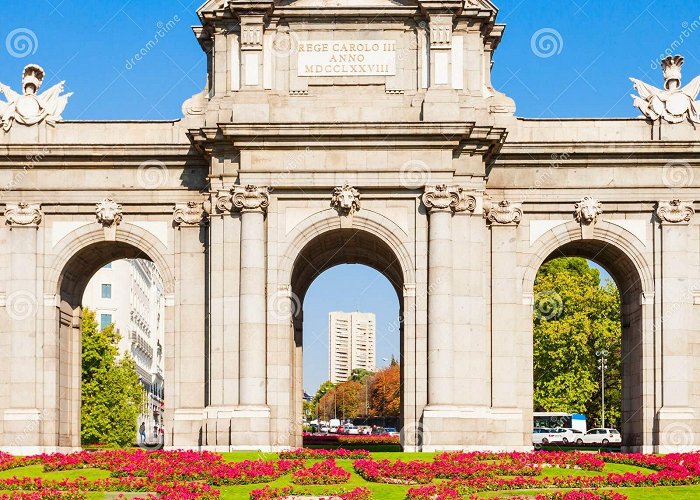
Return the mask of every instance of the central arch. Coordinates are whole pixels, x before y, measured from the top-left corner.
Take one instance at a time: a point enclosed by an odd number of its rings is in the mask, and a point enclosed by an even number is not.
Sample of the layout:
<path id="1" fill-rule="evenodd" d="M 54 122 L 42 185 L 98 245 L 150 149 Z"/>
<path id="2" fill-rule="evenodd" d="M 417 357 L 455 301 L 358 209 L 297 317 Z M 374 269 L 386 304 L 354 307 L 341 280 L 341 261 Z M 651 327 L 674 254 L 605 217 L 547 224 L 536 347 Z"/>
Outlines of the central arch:
<path id="1" fill-rule="evenodd" d="M 401 367 L 401 422 L 415 418 L 414 398 L 406 396 L 415 392 L 415 378 L 413 369 L 409 366 L 415 355 L 410 347 L 415 331 L 415 315 L 405 313 L 415 309 L 413 294 L 407 291 L 414 291 L 414 270 L 410 264 L 411 260 L 400 238 L 399 233 L 368 219 L 355 218 L 353 228 L 342 227 L 337 216 L 319 232 L 317 225 L 312 225 L 305 231 L 300 231 L 295 241 L 297 250 L 288 270 L 292 297 L 296 304 L 293 320 L 293 381 L 291 405 L 296 425 L 295 434 L 292 438 L 296 445 L 301 445 L 301 426 L 303 411 L 303 314 L 305 298 L 310 286 L 319 275 L 330 268 L 344 264 L 362 264 L 374 269 L 387 278 L 397 294 L 399 305 L 399 320 Z"/>

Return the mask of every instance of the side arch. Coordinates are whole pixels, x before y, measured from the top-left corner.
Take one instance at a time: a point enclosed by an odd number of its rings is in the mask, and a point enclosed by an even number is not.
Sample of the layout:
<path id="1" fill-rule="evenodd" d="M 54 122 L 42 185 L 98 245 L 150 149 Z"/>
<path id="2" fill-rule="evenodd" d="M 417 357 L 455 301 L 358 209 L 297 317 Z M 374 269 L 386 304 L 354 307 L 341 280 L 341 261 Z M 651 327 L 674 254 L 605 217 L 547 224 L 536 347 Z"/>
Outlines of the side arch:
<path id="1" fill-rule="evenodd" d="M 644 247 L 636 236 L 620 226 L 604 221 L 599 221 L 595 226 L 592 239 L 583 239 L 580 224 L 575 221 L 570 222 L 552 228 L 534 242 L 530 250 L 531 255 L 523 275 L 523 293 L 527 297 L 532 295 L 536 275 L 542 265 L 558 255 L 562 257 L 573 255 L 586 257 L 597 262 L 607 269 L 616 269 L 633 271 L 638 276 L 641 291 L 646 297 L 654 294 L 653 267 L 646 256 Z M 618 282 L 621 291 L 625 284 Z M 617 281 L 623 276 L 612 276 Z"/>
<path id="2" fill-rule="evenodd" d="M 622 421 L 623 449 L 627 451 L 649 451 L 654 443 L 654 430 L 656 385 L 651 367 L 654 362 L 656 334 L 655 304 L 653 267 L 648 256 L 650 252 L 634 234 L 615 224 L 604 221 L 597 222 L 588 238 L 583 238 L 580 224 L 574 221 L 553 228 L 538 239 L 530 249 L 531 253 L 523 277 L 524 302 L 534 304 L 534 286 L 537 273 L 544 263 L 557 257 L 583 257 L 598 263 L 608 271 L 615 282 L 620 293 L 622 341 L 621 349 L 622 379 Z M 528 330 L 532 341 L 532 311 L 530 311 Z"/>
<path id="3" fill-rule="evenodd" d="M 113 255 L 115 259 L 142 257 L 153 261 L 161 275 L 166 293 L 173 293 L 175 281 L 171 253 L 157 237 L 142 227 L 127 223 L 122 223 L 117 230 L 115 241 L 106 241 L 104 234 L 103 227 L 95 222 L 73 230 L 59 241 L 52 250 L 54 256 L 53 263 L 47 271 L 46 280 L 46 289 L 60 295 L 63 281 L 69 262 L 77 257 L 86 249 L 91 247 L 105 255 Z M 73 288 L 78 289 L 83 285 L 82 280 L 77 280 Z"/>

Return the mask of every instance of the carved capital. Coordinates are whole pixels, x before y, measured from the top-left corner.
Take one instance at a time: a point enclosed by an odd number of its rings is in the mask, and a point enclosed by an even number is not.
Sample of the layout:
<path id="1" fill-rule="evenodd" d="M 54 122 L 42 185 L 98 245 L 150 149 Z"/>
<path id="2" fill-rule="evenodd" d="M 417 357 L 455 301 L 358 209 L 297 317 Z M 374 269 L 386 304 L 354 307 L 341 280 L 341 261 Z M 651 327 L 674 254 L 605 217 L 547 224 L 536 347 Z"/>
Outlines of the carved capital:
<path id="1" fill-rule="evenodd" d="M 476 207 L 476 197 L 465 194 L 462 188 L 457 186 L 437 185 L 439 186 L 431 186 L 427 187 L 422 200 L 429 212 L 442 211 L 450 211 L 454 213 L 468 211 L 473 212 Z"/>
<path id="2" fill-rule="evenodd" d="M 601 201 L 586 195 L 580 202 L 575 204 L 575 217 L 578 222 L 584 225 L 588 225 L 595 224 L 600 216 L 603 212 Z"/>
<path id="3" fill-rule="evenodd" d="M 673 200 L 669 202 L 660 202 L 656 211 L 656 216 L 661 223 L 670 223 L 675 224 L 690 221 L 695 213 L 695 210 L 692 203 L 679 200 Z"/>
<path id="4" fill-rule="evenodd" d="M 491 206 L 485 216 L 488 221 L 493 224 L 501 224 L 505 225 L 510 224 L 518 224 L 522 221 L 523 211 L 519 205 L 512 204 L 510 201 L 504 200 L 495 205 Z"/>
<path id="5" fill-rule="evenodd" d="M 5 214 L 6 220 L 6 224 L 15 227 L 38 227 L 41 223 L 43 219 L 43 215 L 39 204 L 29 204 L 25 202 L 21 202 L 17 204 L 7 204 Z"/>
<path id="6" fill-rule="evenodd" d="M 240 23 L 241 35 L 240 39 L 241 43 L 241 48 L 244 50 L 262 50 L 263 45 L 264 15 L 242 15 L 240 18 Z"/>
<path id="7" fill-rule="evenodd" d="M 360 191 L 346 183 L 344 186 L 335 188 L 332 196 L 331 205 L 333 207 L 338 211 L 339 215 L 351 215 L 360 210 L 360 196 L 361 198 Z"/>
<path id="8" fill-rule="evenodd" d="M 231 212 L 233 207 L 232 202 L 232 196 L 230 190 L 226 191 L 221 190 L 214 197 L 213 203 L 218 213 L 222 213 Z"/>
<path id="9" fill-rule="evenodd" d="M 231 201 L 233 210 L 245 212 L 248 211 L 257 211 L 266 212 L 269 205 L 269 196 L 267 188 L 261 188 L 251 185 L 244 187 L 236 187 L 232 190 Z"/>
<path id="10" fill-rule="evenodd" d="M 191 201 L 185 204 L 177 204 L 174 213 L 174 221 L 176 225 L 183 226 L 198 226 L 206 221 L 206 212 L 204 208 L 203 203 Z"/>

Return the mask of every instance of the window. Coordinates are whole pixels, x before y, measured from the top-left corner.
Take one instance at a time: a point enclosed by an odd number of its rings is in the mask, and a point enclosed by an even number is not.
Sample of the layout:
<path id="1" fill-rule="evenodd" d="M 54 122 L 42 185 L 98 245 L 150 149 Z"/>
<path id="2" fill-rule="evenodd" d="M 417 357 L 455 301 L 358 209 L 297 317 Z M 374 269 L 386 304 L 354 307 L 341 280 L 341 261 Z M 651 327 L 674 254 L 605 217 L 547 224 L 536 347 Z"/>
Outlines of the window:
<path id="1" fill-rule="evenodd" d="M 112 285 L 110 284 L 102 284 L 101 287 L 101 297 L 104 299 L 111 299 L 112 297 Z"/>
<path id="2" fill-rule="evenodd" d="M 101 314 L 100 317 L 100 327 L 103 331 L 105 329 L 112 324 L 112 315 L 110 314 Z"/>

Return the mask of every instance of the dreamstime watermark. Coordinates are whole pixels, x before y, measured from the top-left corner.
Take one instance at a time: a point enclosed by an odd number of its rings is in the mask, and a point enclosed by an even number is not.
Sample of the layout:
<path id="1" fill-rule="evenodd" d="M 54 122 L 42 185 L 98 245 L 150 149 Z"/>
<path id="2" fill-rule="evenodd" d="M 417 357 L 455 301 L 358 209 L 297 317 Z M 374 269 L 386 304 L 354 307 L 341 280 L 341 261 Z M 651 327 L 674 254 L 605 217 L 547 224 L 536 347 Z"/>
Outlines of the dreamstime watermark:
<path id="1" fill-rule="evenodd" d="M 667 57 L 678 53 L 679 50 L 689 38 L 691 38 L 696 31 L 700 30 L 700 16 L 698 18 L 689 22 L 685 20 L 681 25 L 682 29 L 678 37 L 655 59 L 651 60 L 650 69 L 655 70 L 661 66 L 661 61 Z"/>
<path id="2" fill-rule="evenodd" d="M 405 424 L 400 433 L 400 442 L 402 447 L 406 450 L 420 451 L 425 446 L 430 445 L 430 433 L 426 426 L 421 422 L 417 421 L 413 421 Z"/>
<path id="3" fill-rule="evenodd" d="M 423 187 L 430 183 L 431 177 L 431 172 L 429 166 L 424 161 L 418 160 L 409 160 L 402 165 L 400 171 L 400 182 L 401 186 L 407 189 L 418 189 Z"/>
<path id="4" fill-rule="evenodd" d="M 423 300 L 433 293 L 436 287 L 443 281 L 440 279 L 430 284 L 425 294 L 421 294 L 416 296 L 416 298 L 411 305 L 407 311 L 406 311 L 394 321 L 388 325 L 387 332 L 392 333 L 400 331 L 402 325 L 405 319 L 411 314 L 415 313 L 419 306 L 419 298 Z"/>
<path id="5" fill-rule="evenodd" d="M 179 16 L 175 15 L 172 19 L 164 23 L 160 20 L 157 24 L 157 30 L 151 40 L 150 40 L 138 51 L 134 55 L 131 59 L 126 60 L 125 67 L 127 70 L 131 70 L 153 50 L 181 20 Z"/>
<path id="6" fill-rule="evenodd" d="M 13 320 L 20 321 L 26 320 L 36 314 L 37 308 L 37 296 L 28 290 L 20 290 L 11 293 L 6 297 L 5 305 L 8 316 Z"/>
<path id="7" fill-rule="evenodd" d="M 280 32 L 278 31 L 272 39 L 270 45 L 271 53 L 278 58 L 284 58 L 292 55 L 298 52 L 299 42 L 299 38 L 295 33 L 287 32 Z"/>
<path id="8" fill-rule="evenodd" d="M 289 290 L 286 289 L 278 291 L 269 297 L 268 302 L 268 309 L 275 320 L 280 321 L 284 321 L 297 316 L 301 311 L 301 300 L 297 295 Z"/>
<path id="9" fill-rule="evenodd" d="M 30 171 L 48 155 L 48 149 L 43 147 L 42 151 L 26 155 L 26 162 L 22 165 L 20 171 L 12 174 L 12 178 L 0 191 L 0 200 L 4 195 L 4 194 L 13 190 L 24 180 Z"/>
<path id="10" fill-rule="evenodd" d="M 167 182 L 169 177 L 169 173 L 166 165 L 162 162 L 158 160 L 148 160 L 140 165 L 137 172 L 137 181 L 140 187 L 146 189 L 157 189 L 163 187 Z"/>
<path id="11" fill-rule="evenodd" d="M 570 161 L 572 153 L 566 152 L 562 153 L 553 153 L 551 156 L 551 161 L 544 172 L 540 173 L 533 184 L 528 189 L 527 193 L 524 197 L 524 199 L 529 199 L 531 195 L 540 191 L 552 178 L 555 171 L 562 167 L 564 163 Z"/>
<path id="12" fill-rule="evenodd" d="M 677 422 L 674 422 L 664 427 L 661 431 L 661 441 L 664 445 L 673 446 L 676 453 L 689 453 L 696 450 L 695 443 L 695 434 L 689 425 Z"/>
<path id="13" fill-rule="evenodd" d="M 35 32 L 28 28 L 18 28 L 12 31 L 7 35 L 5 43 L 6 49 L 10 56 L 21 59 L 36 54 L 39 47 L 39 41 Z"/>
<path id="14" fill-rule="evenodd" d="M 34 439 L 38 432 L 41 424 L 48 416 L 48 409 L 42 409 L 40 412 L 28 419 L 27 423 L 20 433 L 16 436 L 10 444 L 11 447 L 20 447 L 28 441 Z"/>
<path id="15" fill-rule="evenodd" d="M 662 170 L 662 179 L 665 186 L 671 189 L 681 189 L 689 187 L 693 184 L 695 174 L 693 168 L 689 163 L 680 161 L 671 161 L 664 166 Z"/>
<path id="16" fill-rule="evenodd" d="M 544 58 L 550 58 L 562 53 L 564 46 L 564 41 L 560 32 L 553 28 L 543 28 L 534 33 L 531 39 L 531 50 L 537 57 Z"/>
<path id="17" fill-rule="evenodd" d="M 562 315 L 564 308 L 563 300 L 559 294 L 551 290 L 538 293 L 535 297 L 534 304 L 535 314 L 538 319 L 550 320 L 557 319 Z"/>

